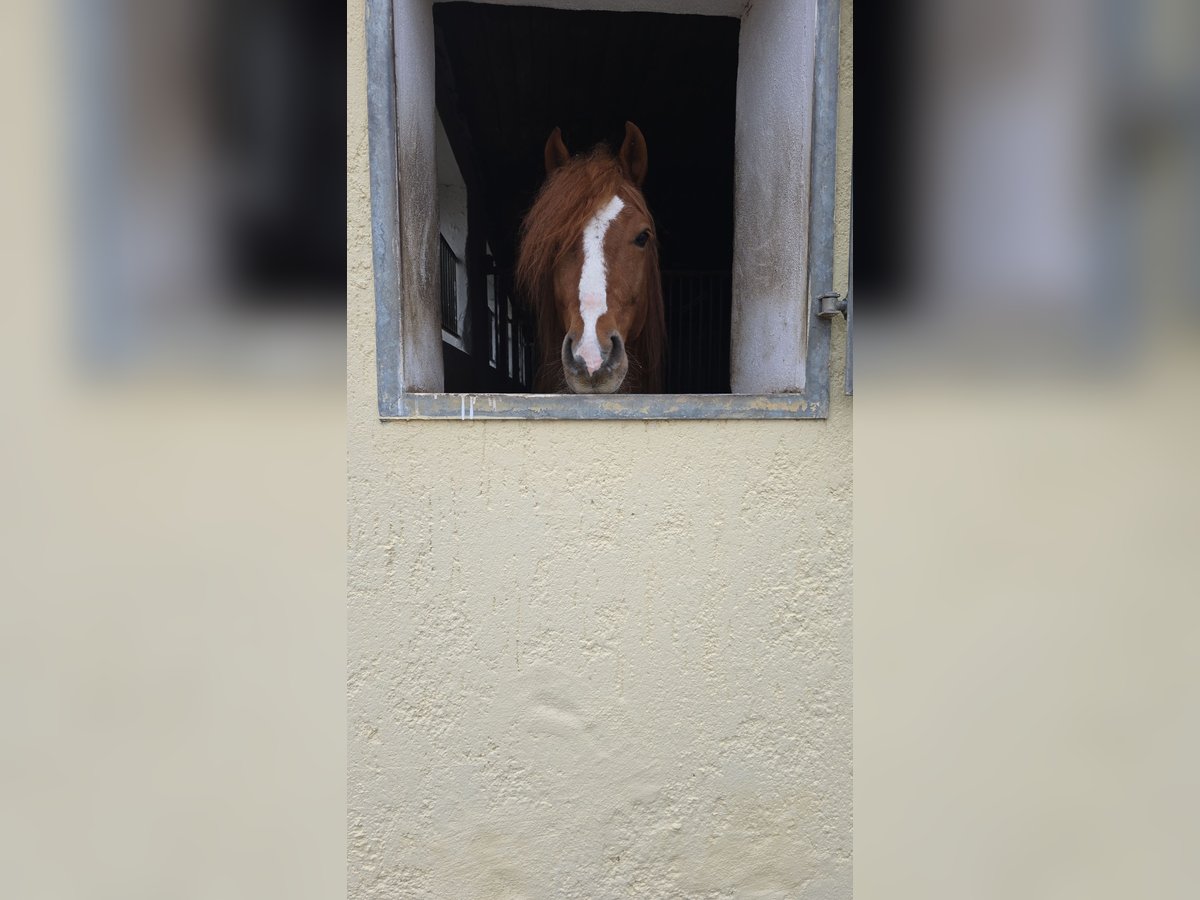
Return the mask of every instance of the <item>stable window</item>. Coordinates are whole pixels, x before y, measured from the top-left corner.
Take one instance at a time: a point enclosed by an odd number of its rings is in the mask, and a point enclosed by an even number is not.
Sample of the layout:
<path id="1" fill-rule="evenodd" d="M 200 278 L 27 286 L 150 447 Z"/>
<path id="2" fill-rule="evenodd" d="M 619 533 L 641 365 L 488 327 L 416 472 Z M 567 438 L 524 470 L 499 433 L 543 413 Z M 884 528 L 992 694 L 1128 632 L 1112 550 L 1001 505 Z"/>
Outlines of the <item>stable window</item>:
<path id="1" fill-rule="evenodd" d="M 380 416 L 389 418 L 819 418 L 827 415 L 829 323 L 819 313 L 832 281 L 833 157 L 838 5 L 834 0 L 555 0 L 552 10 L 507 3 L 432 3 L 427 0 L 367 0 L 369 99 Z M 536 332 L 513 287 L 517 226 L 541 180 L 541 149 L 553 126 L 561 126 L 572 153 L 585 150 L 623 126 L 625 118 L 639 122 L 649 143 L 650 171 L 644 190 L 663 240 L 660 247 L 668 336 L 664 394 L 532 395 Z"/>

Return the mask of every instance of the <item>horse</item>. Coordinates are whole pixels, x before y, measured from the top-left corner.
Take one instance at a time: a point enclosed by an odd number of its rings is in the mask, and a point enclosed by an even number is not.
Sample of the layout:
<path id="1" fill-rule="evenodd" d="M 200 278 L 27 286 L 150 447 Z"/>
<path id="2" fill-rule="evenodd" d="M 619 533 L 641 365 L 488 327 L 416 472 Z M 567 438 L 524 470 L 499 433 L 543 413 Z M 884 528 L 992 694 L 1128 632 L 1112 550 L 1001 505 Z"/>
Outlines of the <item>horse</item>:
<path id="1" fill-rule="evenodd" d="M 647 172 L 648 155 L 644 136 L 634 123 L 626 121 L 624 141 L 615 157 L 606 145 L 572 158 L 556 126 L 544 146 L 545 180 L 521 225 L 516 280 L 535 316 L 541 362 L 534 389 L 546 393 L 661 393 L 666 330 L 655 226 L 641 189 Z"/>

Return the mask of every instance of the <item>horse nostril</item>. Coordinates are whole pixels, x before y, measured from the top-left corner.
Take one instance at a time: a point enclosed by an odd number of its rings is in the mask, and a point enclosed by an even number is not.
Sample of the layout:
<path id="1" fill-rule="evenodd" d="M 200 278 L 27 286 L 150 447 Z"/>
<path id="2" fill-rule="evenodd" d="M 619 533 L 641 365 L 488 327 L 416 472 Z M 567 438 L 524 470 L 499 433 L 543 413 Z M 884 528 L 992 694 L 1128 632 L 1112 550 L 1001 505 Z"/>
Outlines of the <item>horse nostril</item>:
<path id="1" fill-rule="evenodd" d="M 570 370 L 578 371 L 582 370 L 586 371 L 585 361 L 576 353 L 571 336 L 568 333 L 564 338 L 562 349 L 562 359 L 564 367 Z"/>

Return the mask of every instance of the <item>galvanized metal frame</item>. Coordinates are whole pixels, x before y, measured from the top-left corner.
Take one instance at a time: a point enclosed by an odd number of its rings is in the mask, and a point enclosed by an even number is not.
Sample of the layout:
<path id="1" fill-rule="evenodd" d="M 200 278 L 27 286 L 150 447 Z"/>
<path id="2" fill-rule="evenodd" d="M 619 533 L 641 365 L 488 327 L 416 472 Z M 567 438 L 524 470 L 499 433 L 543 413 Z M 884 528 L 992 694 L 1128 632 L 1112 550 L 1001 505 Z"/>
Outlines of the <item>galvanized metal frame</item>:
<path id="1" fill-rule="evenodd" d="M 381 420 L 450 419 L 652 420 L 657 419 L 820 419 L 828 417 L 830 323 L 819 316 L 814 298 L 832 290 L 839 0 L 818 0 L 813 114 L 810 207 L 809 296 L 799 299 L 808 309 L 808 346 L 796 352 L 806 352 L 806 387 L 803 393 L 752 395 L 569 395 L 414 393 L 405 391 L 402 363 L 405 334 L 401 313 L 400 200 L 393 0 L 366 0 L 368 120 L 376 322 L 377 381 L 379 412 Z"/>
<path id="2" fill-rule="evenodd" d="M 848 281 L 846 301 L 846 318 L 847 326 L 845 368 L 845 384 L 844 391 L 847 396 L 853 396 L 853 348 L 854 326 L 853 257 L 853 190 L 851 196 L 851 211 L 849 227 Z"/>

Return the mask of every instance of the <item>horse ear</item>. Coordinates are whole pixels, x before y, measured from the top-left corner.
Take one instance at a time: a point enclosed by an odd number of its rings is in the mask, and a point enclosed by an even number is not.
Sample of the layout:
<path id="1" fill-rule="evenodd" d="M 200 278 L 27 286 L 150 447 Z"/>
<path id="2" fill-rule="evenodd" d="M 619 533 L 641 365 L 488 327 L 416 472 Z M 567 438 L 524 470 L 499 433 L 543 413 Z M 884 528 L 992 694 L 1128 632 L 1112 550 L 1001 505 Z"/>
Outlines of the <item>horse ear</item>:
<path id="1" fill-rule="evenodd" d="M 648 155 L 645 139 L 641 131 L 634 123 L 627 121 L 625 125 L 625 137 L 619 155 L 621 166 L 630 179 L 640 188 L 646 176 L 648 164 Z"/>
<path id="2" fill-rule="evenodd" d="M 547 140 L 544 151 L 544 155 L 546 174 L 550 174 L 556 169 L 566 164 L 570 160 L 570 155 L 562 138 L 560 127 L 555 127 Z"/>

